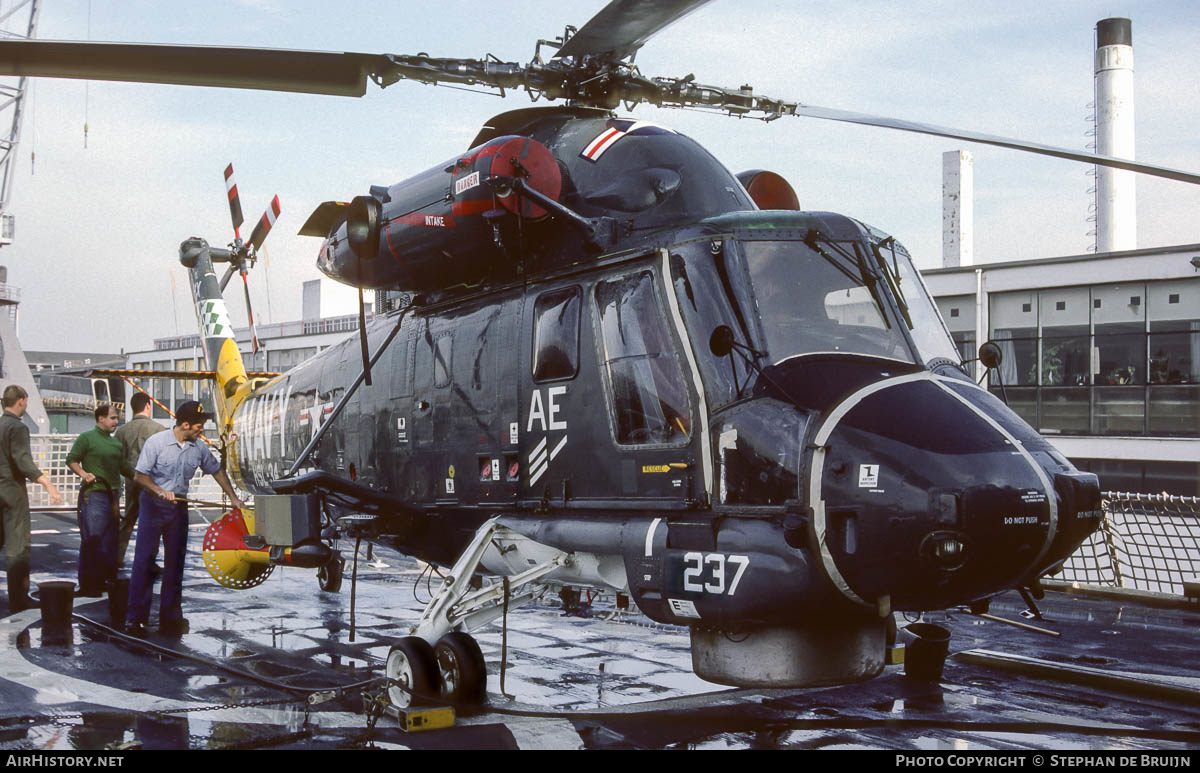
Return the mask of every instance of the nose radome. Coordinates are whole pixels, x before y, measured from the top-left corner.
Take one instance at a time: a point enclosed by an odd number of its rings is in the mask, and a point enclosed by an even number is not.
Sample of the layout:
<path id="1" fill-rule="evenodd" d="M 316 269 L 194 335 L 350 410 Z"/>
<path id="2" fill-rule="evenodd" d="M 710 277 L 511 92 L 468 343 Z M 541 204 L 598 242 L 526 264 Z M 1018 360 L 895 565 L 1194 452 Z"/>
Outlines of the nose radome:
<path id="1" fill-rule="evenodd" d="M 816 540 L 824 568 L 834 584 L 853 600 L 875 607 L 886 596 L 894 609 L 920 610 L 951 606 L 1012 587 L 1046 565 L 1049 557 L 1076 536 L 1055 541 L 1061 497 L 1052 478 L 1017 437 L 983 407 L 971 402 L 938 377 L 924 372 L 882 381 L 856 391 L 830 412 L 814 438 L 815 451 L 809 482 Z"/>

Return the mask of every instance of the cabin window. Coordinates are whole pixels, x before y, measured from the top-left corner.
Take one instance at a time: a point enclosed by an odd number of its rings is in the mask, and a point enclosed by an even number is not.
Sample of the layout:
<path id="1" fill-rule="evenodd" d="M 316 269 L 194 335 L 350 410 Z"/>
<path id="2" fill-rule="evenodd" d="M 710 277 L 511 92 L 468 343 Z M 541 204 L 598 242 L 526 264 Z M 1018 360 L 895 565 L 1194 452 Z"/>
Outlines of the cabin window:
<path id="1" fill-rule="evenodd" d="M 571 287 L 542 294 L 535 302 L 532 369 L 534 382 L 541 382 L 573 379 L 578 372 L 581 295 L 580 287 Z"/>
<path id="2" fill-rule="evenodd" d="M 597 284 L 595 293 L 602 328 L 602 355 L 611 391 L 616 440 L 623 445 L 670 444 L 681 445 L 687 442 L 691 432 L 690 411 L 683 373 L 670 337 L 664 315 L 655 293 L 653 274 L 645 272 Z"/>

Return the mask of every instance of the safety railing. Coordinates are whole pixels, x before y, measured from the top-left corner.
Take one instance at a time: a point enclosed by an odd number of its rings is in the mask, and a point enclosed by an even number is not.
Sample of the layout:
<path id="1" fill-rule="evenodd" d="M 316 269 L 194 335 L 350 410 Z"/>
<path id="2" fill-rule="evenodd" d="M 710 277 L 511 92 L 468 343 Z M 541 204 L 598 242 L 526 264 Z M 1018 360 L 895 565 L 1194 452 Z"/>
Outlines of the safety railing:
<path id="1" fill-rule="evenodd" d="M 1071 556 L 1055 579 L 1097 586 L 1131 589 L 1176 595 L 1184 595 L 1183 583 L 1200 577 L 1200 498 L 1157 494 L 1103 492 L 1104 514 L 1100 528 Z"/>
<path id="2" fill-rule="evenodd" d="M 42 472 L 48 475 L 51 481 L 64 497 L 65 503 L 62 507 L 75 507 L 77 501 L 81 479 L 67 468 L 66 458 L 78 435 L 72 434 L 31 435 L 30 448 L 34 463 Z M 191 483 L 189 498 L 202 501 L 221 502 L 226 499 L 219 486 L 212 477 L 198 473 Z M 29 483 L 27 487 L 31 507 L 50 507 L 49 494 L 39 485 Z"/>

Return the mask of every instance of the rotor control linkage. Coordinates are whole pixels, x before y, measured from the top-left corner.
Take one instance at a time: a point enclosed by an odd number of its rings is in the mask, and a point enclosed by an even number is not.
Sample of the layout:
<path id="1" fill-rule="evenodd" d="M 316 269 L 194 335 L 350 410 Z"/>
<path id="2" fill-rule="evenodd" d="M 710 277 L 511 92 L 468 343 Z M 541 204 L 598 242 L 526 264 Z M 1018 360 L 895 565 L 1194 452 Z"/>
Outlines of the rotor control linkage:
<path id="1" fill-rule="evenodd" d="M 499 523 L 498 515 L 483 524 L 454 565 L 435 596 L 427 605 L 412 634 L 433 643 L 452 630 L 475 630 L 500 617 L 505 611 L 505 597 L 508 596 L 507 608 L 511 609 L 531 601 L 541 593 L 540 587 L 527 587 L 557 569 L 569 566 L 573 560 L 571 555 L 560 551 L 544 562 L 508 579 L 507 592 L 504 583 L 495 583 L 471 592 L 470 582 L 485 553 L 495 539 L 511 538 L 515 533 Z"/>
<path id="2" fill-rule="evenodd" d="M 603 249 L 615 242 L 615 222 L 610 218 L 586 218 L 557 201 L 537 190 L 522 177 L 513 177 L 493 176 L 486 181 L 495 191 L 502 192 L 507 189 L 533 201 L 539 206 L 555 214 L 581 233 L 588 244 L 597 249 Z M 514 167 L 519 163 L 514 158 Z M 517 166 L 519 171 L 524 167 Z"/>

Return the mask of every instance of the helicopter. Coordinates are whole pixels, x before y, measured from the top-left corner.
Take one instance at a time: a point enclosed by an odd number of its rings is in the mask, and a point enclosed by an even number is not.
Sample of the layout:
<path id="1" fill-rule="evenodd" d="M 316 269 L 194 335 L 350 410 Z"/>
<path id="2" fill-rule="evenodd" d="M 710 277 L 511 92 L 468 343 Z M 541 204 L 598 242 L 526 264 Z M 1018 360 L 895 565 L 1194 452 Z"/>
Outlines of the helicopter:
<path id="1" fill-rule="evenodd" d="M 733 174 L 693 139 L 665 125 L 618 115 L 619 105 L 701 106 L 740 117 L 806 116 L 953 137 L 1196 183 L 1200 176 L 1178 170 L 971 132 L 811 106 L 682 78 L 647 78 L 631 60 L 650 38 L 706 0 L 613 0 L 583 26 L 538 44 L 531 62 L 134 44 L 0 41 L 0 72 L 36 76 L 144 81 L 362 96 L 368 79 L 382 88 L 403 80 L 516 91 L 567 104 L 511 110 L 488 120 L 466 150 L 398 184 L 317 207 L 300 231 L 320 241 L 318 266 L 327 276 L 360 289 L 403 291 L 402 307 L 279 377 L 245 371 L 221 293 L 230 278 L 254 265 L 262 239 L 216 247 L 196 236 L 181 243 L 214 390 L 226 467 L 237 486 L 256 495 L 254 510 L 227 514 L 204 535 L 204 557 L 211 574 L 228 587 L 253 587 L 278 564 L 316 568 L 323 588 L 335 589 L 344 570 L 334 540 L 367 538 L 446 569 L 446 577 L 409 636 L 397 639 L 386 660 L 390 700 L 400 707 L 438 695 L 463 704 L 486 700 L 486 662 L 471 633 L 559 586 L 625 593 L 649 619 L 689 628 L 695 673 L 712 682 L 748 686 L 815 686 L 869 679 L 883 671 L 892 614 L 980 603 L 1011 588 L 1033 588 L 1097 528 L 1102 514 L 1098 479 L 1079 471 L 1002 402 L 971 379 L 906 249 L 892 236 L 843 214 L 801 211 L 789 182 L 769 170 Z"/>

